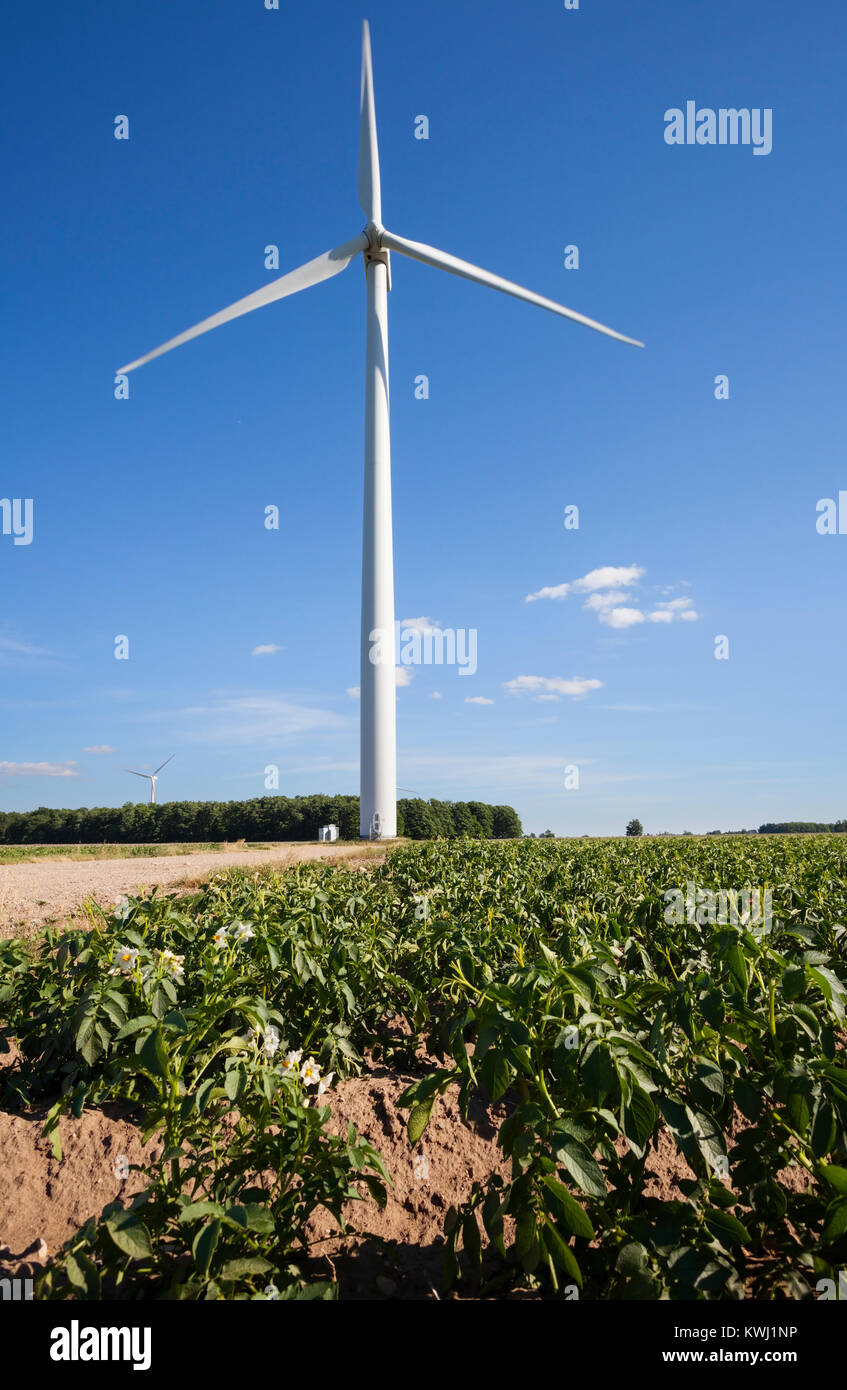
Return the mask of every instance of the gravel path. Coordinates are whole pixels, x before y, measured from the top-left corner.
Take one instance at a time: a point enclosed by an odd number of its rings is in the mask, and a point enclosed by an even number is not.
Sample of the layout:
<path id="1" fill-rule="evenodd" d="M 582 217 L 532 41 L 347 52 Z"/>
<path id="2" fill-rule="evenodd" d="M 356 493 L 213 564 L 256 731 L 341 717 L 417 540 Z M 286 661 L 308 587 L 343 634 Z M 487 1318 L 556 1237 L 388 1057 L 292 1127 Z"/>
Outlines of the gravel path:
<path id="1" fill-rule="evenodd" d="M 49 922 L 62 923 L 72 917 L 89 897 L 107 908 L 122 893 L 133 894 L 141 888 L 171 888 L 187 882 L 197 882 L 226 866 L 272 865 L 280 867 L 306 860 L 347 861 L 363 864 L 384 858 L 385 847 L 352 845 L 334 846 L 312 843 L 276 847 L 263 850 L 223 850 L 143 859 L 135 858 L 70 861 L 52 859 L 0 866 L 0 939 L 29 934 Z"/>

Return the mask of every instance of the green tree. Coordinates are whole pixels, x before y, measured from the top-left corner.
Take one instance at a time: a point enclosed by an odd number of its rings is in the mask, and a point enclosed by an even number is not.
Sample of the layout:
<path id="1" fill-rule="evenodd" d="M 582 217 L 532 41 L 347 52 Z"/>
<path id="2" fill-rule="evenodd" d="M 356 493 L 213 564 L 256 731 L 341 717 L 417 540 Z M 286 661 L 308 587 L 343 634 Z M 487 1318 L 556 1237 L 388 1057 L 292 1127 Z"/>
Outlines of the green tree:
<path id="1" fill-rule="evenodd" d="M 498 839 L 509 838 L 519 838 L 522 834 L 522 828 L 520 820 L 513 807 L 505 805 L 494 806 L 493 831 L 493 836 Z"/>
<path id="2" fill-rule="evenodd" d="M 626 835 L 629 837 L 638 837 L 644 835 L 643 826 L 639 819 L 633 817 L 626 827 Z"/>

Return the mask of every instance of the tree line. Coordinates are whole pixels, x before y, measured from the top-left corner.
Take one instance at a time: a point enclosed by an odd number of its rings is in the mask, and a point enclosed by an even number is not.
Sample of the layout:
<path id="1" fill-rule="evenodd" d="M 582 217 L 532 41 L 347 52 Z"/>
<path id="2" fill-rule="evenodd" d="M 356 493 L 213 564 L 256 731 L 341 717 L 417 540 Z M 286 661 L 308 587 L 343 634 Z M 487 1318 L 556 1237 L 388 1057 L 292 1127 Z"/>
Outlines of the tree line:
<path id="1" fill-rule="evenodd" d="M 758 833 L 763 834 L 813 833 L 825 833 L 829 832 L 842 833 L 847 833 L 847 820 L 840 820 L 832 823 L 795 822 L 773 823 L 766 823 L 760 826 Z"/>
<path id="2" fill-rule="evenodd" d="M 0 844 L 178 843 L 247 840 L 313 840 L 322 824 L 337 824 L 341 839 L 359 839 L 359 797 L 311 795 L 291 798 L 277 795 L 229 802 L 174 801 L 157 804 L 128 802 L 119 807 L 61 809 L 42 807 L 26 812 L 0 812 Z M 508 838 L 522 836 L 521 823 L 514 808 L 477 802 L 446 802 L 434 800 L 406 799 L 398 801 L 398 834 L 414 839 L 453 838 L 467 836 L 478 838 Z"/>

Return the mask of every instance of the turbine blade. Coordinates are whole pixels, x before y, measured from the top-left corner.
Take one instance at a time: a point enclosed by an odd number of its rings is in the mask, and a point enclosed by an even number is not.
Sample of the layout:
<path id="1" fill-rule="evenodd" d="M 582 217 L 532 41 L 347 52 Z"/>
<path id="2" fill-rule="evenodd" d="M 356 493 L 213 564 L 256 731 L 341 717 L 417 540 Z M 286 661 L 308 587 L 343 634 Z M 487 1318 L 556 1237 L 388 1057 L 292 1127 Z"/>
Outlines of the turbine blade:
<path id="1" fill-rule="evenodd" d="M 381 245 L 432 267 L 441 269 L 541 307 L 623 342 L 640 347 L 645 345 L 640 341 L 622 334 L 592 319 L 494 274 L 425 244 L 405 239 L 387 231 L 382 231 L 380 238 Z"/>
<path id="2" fill-rule="evenodd" d="M 175 754 L 166 759 L 158 768 L 154 770 L 153 776 L 157 776 L 164 766 L 166 766 L 175 756 Z"/>
<path id="3" fill-rule="evenodd" d="M 369 222 L 381 223 L 381 190 L 373 83 L 372 60 L 369 28 L 368 21 L 363 21 L 360 121 L 360 133 L 358 187 L 359 202 Z"/>
<path id="4" fill-rule="evenodd" d="M 149 778 L 150 774 L 148 774 L 129 769 L 124 769 L 133 775 L 137 775 L 143 778 Z"/>
<path id="5" fill-rule="evenodd" d="M 175 337 L 143 356 L 120 368 L 118 373 L 127 373 L 180 345 L 242 315 L 317 284 L 337 274 L 344 269 L 356 255 L 368 245 L 368 239 L 361 233 L 353 239 L 327 252 L 306 264 L 271 282 Z"/>

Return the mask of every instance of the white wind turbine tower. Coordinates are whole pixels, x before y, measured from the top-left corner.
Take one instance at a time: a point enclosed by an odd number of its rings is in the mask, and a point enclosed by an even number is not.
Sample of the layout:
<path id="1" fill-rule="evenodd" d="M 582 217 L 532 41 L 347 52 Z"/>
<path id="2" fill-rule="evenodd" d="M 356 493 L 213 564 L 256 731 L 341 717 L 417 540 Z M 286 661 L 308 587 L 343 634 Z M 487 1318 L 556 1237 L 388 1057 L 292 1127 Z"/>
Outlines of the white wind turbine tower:
<path id="1" fill-rule="evenodd" d="M 365 430 L 360 697 L 360 832 L 363 837 L 393 837 L 396 833 L 396 716 L 393 554 L 390 461 L 387 295 L 390 285 L 390 250 L 539 306 L 623 342 L 639 346 L 644 345 L 570 309 L 435 248 L 391 233 L 382 226 L 381 196 L 369 26 L 364 21 L 363 38 L 358 195 L 368 225 L 357 236 L 229 306 L 118 370 L 124 374 L 221 324 L 328 279 L 345 269 L 359 253 L 363 253 L 367 293 L 366 324 Z"/>
<path id="2" fill-rule="evenodd" d="M 152 773 L 144 773 L 129 769 L 124 770 L 128 772 L 150 780 L 151 787 L 150 804 L 156 804 L 156 784 L 158 779 L 158 775 L 161 771 L 163 767 L 169 763 L 175 755 L 172 755 Z"/>

